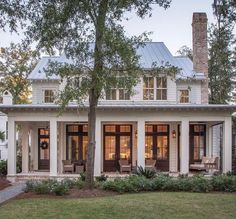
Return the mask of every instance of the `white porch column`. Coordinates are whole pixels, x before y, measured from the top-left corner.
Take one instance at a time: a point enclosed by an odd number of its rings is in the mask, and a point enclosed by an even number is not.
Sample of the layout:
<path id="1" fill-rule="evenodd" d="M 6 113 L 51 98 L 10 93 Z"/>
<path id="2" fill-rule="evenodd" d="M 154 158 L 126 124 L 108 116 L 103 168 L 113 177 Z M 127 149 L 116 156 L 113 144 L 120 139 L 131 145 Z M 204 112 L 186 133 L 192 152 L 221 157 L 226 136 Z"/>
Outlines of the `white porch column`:
<path id="1" fill-rule="evenodd" d="M 101 144 L 102 146 L 102 141 L 101 136 L 102 136 L 101 132 L 102 128 L 101 125 L 101 121 L 98 119 L 96 119 L 96 131 L 95 135 L 96 139 L 95 154 L 94 167 L 94 175 L 96 176 L 100 176 L 101 174 L 101 168 L 102 162 L 101 164 L 102 154 L 102 149 Z"/>
<path id="2" fill-rule="evenodd" d="M 181 142 L 180 149 L 180 173 L 183 174 L 188 174 L 189 170 L 189 120 L 187 118 L 183 118 L 181 122 L 181 134 L 180 138 Z"/>
<path id="3" fill-rule="evenodd" d="M 15 176 L 16 174 L 16 125 L 14 119 L 14 118 L 9 117 L 8 120 L 8 176 Z"/>
<path id="4" fill-rule="evenodd" d="M 143 166 L 141 167 L 145 168 L 145 121 L 143 120 L 138 120 L 137 129 L 137 166 Z"/>
<path id="5" fill-rule="evenodd" d="M 208 135 L 208 146 L 207 153 L 208 151 L 207 155 L 210 157 L 214 156 L 213 155 L 212 151 L 213 153 L 213 148 L 212 133 L 212 128 L 209 124 L 207 127 L 208 129 L 208 133 L 207 131 Z"/>
<path id="6" fill-rule="evenodd" d="M 56 118 L 54 118 L 50 120 L 50 176 L 57 176 L 57 123 Z"/>
<path id="7" fill-rule="evenodd" d="M 223 150 L 222 165 L 222 169 L 223 173 L 225 173 L 229 171 L 232 171 L 232 118 L 230 117 L 226 117 L 225 120 L 223 127 Z"/>
<path id="8" fill-rule="evenodd" d="M 22 129 L 22 173 L 28 173 L 29 171 L 29 134 L 28 136 L 29 132 L 29 125 L 28 123 L 24 123 Z"/>

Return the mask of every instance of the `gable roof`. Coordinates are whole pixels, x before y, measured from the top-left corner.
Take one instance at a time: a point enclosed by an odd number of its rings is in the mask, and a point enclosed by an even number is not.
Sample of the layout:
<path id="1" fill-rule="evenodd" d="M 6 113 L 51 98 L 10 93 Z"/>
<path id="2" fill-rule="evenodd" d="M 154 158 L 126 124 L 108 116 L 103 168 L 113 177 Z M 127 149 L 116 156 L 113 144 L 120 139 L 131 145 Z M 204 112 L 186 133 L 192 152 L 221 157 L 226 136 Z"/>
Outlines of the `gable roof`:
<path id="1" fill-rule="evenodd" d="M 175 66 L 181 69 L 181 72 L 175 77 L 178 79 L 184 79 L 188 78 L 197 79 L 205 79 L 204 73 L 197 73 L 193 71 L 193 63 L 189 58 L 185 57 L 177 57 L 173 56 L 163 42 L 147 42 L 141 47 L 137 48 L 137 53 L 140 57 L 139 61 L 140 65 L 143 69 L 151 69 L 154 62 L 158 67 L 163 66 L 167 63 L 171 65 Z M 55 61 L 63 63 L 71 63 L 71 60 L 67 59 L 64 54 L 60 56 L 54 56 L 42 57 L 34 69 L 27 78 L 30 80 L 60 80 L 59 76 L 54 75 L 47 77 L 44 70 L 48 65 L 48 61 Z"/>

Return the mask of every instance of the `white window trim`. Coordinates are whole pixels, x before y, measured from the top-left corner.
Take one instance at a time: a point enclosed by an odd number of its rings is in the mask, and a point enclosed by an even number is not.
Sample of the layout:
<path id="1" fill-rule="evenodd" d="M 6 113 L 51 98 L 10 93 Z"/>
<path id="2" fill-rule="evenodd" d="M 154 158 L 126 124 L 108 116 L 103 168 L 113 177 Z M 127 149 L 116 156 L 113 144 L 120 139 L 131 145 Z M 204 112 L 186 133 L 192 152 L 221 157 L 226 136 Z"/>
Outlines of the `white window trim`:
<path id="1" fill-rule="evenodd" d="M 131 100 L 131 94 L 129 99 L 119 99 L 119 90 L 123 89 L 125 88 L 117 88 L 113 90 L 116 90 L 116 99 L 115 100 L 111 99 L 108 100 L 106 96 L 106 90 L 105 93 L 105 100 L 108 101 L 127 101 Z M 112 88 L 109 90 L 114 89 Z"/>
<path id="2" fill-rule="evenodd" d="M 178 89 L 177 93 L 178 95 L 177 96 L 178 100 L 177 98 L 178 101 L 176 101 L 180 104 L 187 104 L 191 103 L 191 93 L 190 89 L 186 88 L 180 88 L 182 89 Z M 180 97 L 181 91 L 185 91 L 186 89 L 188 92 L 188 96 L 189 100 L 188 98 L 189 101 L 184 103 L 180 102 Z"/>
<path id="3" fill-rule="evenodd" d="M 47 103 L 45 101 L 45 92 L 46 90 L 50 90 L 53 91 L 55 97 L 56 93 L 56 89 L 55 88 L 51 89 L 53 88 L 43 88 L 42 91 L 42 103 L 45 104 L 53 104 L 55 101 Z"/>
<path id="4" fill-rule="evenodd" d="M 144 76 L 142 79 L 142 100 L 147 101 L 154 101 L 163 102 L 167 102 L 168 100 L 168 83 L 169 85 L 168 80 L 168 76 L 163 75 L 163 76 L 162 75 L 158 76 L 148 76 L 148 75 L 145 77 L 152 77 L 154 80 L 154 99 L 144 99 L 144 79 L 143 81 Z M 167 99 L 165 100 L 158 100 L 157 97 L 157 79 L 158 77 L 166 77 L 167 83 L 166 81 L 167 85 L 167 89 L 166 87 L 167 93 Z"/>

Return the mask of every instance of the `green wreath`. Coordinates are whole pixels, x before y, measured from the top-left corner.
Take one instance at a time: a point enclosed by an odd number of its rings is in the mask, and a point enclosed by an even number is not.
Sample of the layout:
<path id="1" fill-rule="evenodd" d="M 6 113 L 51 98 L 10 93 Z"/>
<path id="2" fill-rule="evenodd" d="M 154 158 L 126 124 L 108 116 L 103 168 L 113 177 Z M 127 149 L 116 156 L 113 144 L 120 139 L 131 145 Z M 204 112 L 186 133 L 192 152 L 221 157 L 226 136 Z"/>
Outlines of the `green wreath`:
<path id="1" fill-rule="evenodd" d="M 48 147 L 49 146 L 47 141 L 44 141 L 40 143 L 40 147 L 43 149 L 47 149 Z"/>

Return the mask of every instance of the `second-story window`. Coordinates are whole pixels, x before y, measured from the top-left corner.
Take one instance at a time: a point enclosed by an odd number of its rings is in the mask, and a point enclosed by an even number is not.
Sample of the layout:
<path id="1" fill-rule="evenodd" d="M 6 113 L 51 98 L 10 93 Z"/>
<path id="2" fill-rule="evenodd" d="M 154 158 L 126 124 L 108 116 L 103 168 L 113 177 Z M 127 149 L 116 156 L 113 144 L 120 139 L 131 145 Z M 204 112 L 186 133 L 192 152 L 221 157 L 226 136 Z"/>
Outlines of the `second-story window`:
<path id="1" fill-rule="evenodd" d="M 119 96 L 119 100 L 129 100 L 130 99 L 130 95 L 126 89 L 121 89 L 123 88 L 119 89 L 118 88 Z"/>
<path id="2" fill-rule="evenodd" d="M 44 103 L 53 103 L 55 99 L 55 97 L 54 90 L 44 90 Z"/>
<path id="3" fill-rule="evenodd" d="M 156 80 L 156 88 L 157 86 L 156 93 L 156 99 L 159 100 L 167 100 L 167 78 L 165 77 L 157 77 Z"/>
<path id="4" fill-rule="evenodd" d="M 116 100 L 117 99 L 116 95 L 117 97 L 116 93 L 116 89 L 109 89 L 107 90 L 106 91 L 106 100 Z"/>
<path id="5" fill-rule="evenodd" d="M 146 100 L 154 100 L 154 78 L 152 77 L 144 77 L 143 80 L 143 99 Z"/>
<path id="6" fill-rule="evenodd" d="M 179 93 L 179 102 L 182 103 L 189 103 L 189 90 L 185 89 L 187 90 L 180 90 Z"/>
<path id="7" fill-rule="evenodd" d="M 130 99 L 130 95 L 127 91 L 126 89 L 122 88 L 117 89 L 111 88 L 113 89 L 108 89 L 106 92 L 106 100 L 128 100 Z"/>

